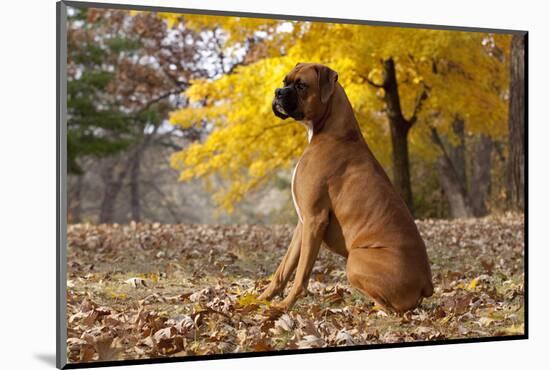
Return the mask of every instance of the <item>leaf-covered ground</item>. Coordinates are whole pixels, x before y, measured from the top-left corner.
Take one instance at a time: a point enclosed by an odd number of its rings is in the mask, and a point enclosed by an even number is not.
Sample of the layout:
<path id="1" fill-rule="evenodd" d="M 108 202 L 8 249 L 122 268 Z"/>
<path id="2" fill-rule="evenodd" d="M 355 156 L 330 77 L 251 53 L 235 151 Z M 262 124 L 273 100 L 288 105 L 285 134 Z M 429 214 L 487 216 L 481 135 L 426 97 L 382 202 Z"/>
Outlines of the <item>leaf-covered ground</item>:
<path id="1" fill-rule="evenodd" d="M 419 228 L 426 242 L 434 276 L 435 293 L 418 308 L 399 316 L 385 313 L 349 285 L 345 278 L 345 259 L 323 250 L 316 263 L 309 286 L 310 295 L 300 299 L 290 312 L 282 313 L 255 299 L 280 261 L 290 240 L 293 226 L 262 226 L 240 225 L 231 226 L 142 224 L 118 225 L 70 225 L 68 231 L 68 296 L 67 309 L 68 331 L 68 360 L 72 362 L 196 355 L 366 344 L 438 340 L 452 338 L 472 338 L 524 334 L 524 251 L 523 214 L 479 219 L 446 221 L 438 220 L 417 221 Z"/>

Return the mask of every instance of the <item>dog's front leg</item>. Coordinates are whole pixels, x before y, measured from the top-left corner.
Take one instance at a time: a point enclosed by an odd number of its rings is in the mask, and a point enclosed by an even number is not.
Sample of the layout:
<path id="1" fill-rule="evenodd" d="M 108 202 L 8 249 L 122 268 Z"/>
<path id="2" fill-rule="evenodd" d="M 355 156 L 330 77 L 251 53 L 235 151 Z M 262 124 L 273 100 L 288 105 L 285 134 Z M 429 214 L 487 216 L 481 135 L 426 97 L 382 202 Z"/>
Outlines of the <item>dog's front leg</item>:
<path id="1" fill-rule="evenodd" d="M 273 276 L 269 285 L 263 293 L 257 298 L 260 300 L 269 300 L 277 294 L 283 291 L 292 274 L 296 268 L 300 254 L 300 249 L 302 238 L 302 223 L 299 221 L 294 231 L 293 236 L 286 253 Z"/>
<path id="2" fill-rule="evenodd" d="M 328 224 L 328 211 L 323 210 L 314 215 L 304 218 L 302 229 L 302 239 L 299 260 L 293 285 L 287 297 L 283 300 L 274 306 L 284 310 L 290 309 L 296 301 L 299 295 L 307 289 L 310 275 L 321 245 L 326 227 Z"/>

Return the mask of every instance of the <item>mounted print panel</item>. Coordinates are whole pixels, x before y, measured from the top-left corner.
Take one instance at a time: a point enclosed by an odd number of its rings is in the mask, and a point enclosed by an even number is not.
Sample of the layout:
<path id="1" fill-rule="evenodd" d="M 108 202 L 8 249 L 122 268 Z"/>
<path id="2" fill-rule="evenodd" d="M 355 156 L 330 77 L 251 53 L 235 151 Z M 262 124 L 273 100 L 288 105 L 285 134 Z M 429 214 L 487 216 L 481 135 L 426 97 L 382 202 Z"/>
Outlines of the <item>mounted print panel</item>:
<path id="1" fill-rule="evenodd" d="M 410 346 L 527 338 L 526 233 L 526 32 L 243 13 L 69 2 L 58 3 L 58 367 L 69 368 Z"/>

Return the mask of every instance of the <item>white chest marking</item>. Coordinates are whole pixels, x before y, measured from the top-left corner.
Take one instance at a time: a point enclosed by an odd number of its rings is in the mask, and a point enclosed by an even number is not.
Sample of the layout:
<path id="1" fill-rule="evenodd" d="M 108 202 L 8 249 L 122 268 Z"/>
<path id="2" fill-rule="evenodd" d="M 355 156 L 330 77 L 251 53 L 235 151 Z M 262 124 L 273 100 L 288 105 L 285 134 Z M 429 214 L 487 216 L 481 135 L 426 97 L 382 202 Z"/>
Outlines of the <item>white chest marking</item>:
<path id="1" fill-rule="evenodd" d="M 303 223 L 303 219 L 301 213 L 297 200 L 294 188 L 295 188 L 294 183 L 296 174 L 300 161 L 299 159 L 293 171 L 292 177 L 291 180 L 291 189 L 292 197 L 296 212 L 301 223 Z M 308 143 L 312 141 L 311 140 L 313 135 L 313 130 L 312 123 L 310 122 L 306 122 L 304 123 L 307 129 L 308 137 Z"/>
<path id="2" fill-rule="evenodd" d="M 312 141 L 311 140 L 313 136 L 313 125 L 312 121 L 307 121 L 303 120 L 305 121 L 300 121 L 305 127 L 307 129 L 308 143 Z"/>
<path id="3" fill-rule="evenodd" d="M 292 197 L 296 212 L 301 223 L 303 223 L 303 220 L 297 200 L 294 187 L 295 177 L 295 176 L 300 162 L 299 160 L 294 169 L 291 180 L 291 189 Z"/>

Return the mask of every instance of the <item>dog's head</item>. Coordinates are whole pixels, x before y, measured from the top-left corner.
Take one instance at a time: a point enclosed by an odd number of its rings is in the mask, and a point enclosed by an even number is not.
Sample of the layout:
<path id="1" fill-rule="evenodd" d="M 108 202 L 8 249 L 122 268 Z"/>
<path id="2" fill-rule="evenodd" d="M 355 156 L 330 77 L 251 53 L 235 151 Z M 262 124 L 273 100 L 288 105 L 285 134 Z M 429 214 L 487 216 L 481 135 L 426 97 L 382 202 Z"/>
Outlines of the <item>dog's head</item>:
<path id="1" fill-rule="evenodd" d="M 292 71 L 286 75 L 283 82 L 284 86 L 275 90 L 275 96 L 272 103 L 272 108 L 275 115 L 283 119 L 291 117 L 299 121 L 314 121 L 319 119 L 323 115 L 326 110 L 326 106 L 334 92 L 338 76 L 336 72 L 324 65 L 312 63 L 298 63 Z"/>

